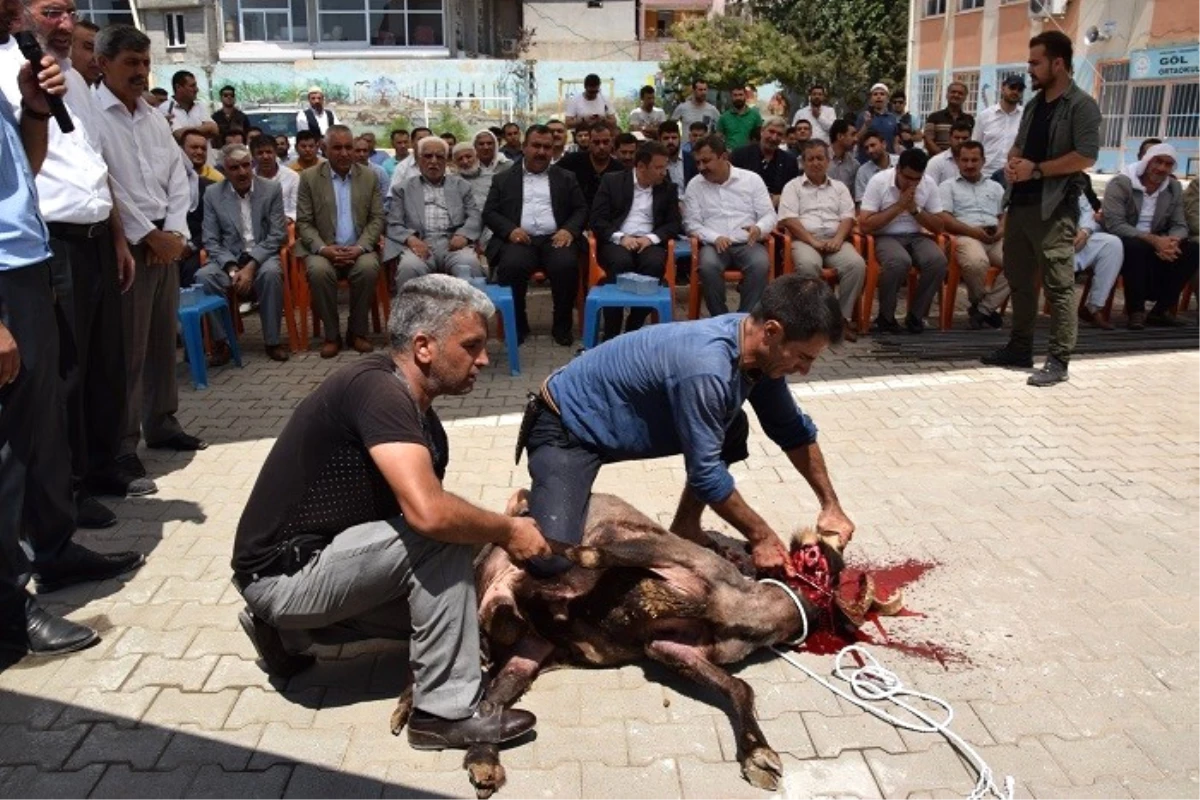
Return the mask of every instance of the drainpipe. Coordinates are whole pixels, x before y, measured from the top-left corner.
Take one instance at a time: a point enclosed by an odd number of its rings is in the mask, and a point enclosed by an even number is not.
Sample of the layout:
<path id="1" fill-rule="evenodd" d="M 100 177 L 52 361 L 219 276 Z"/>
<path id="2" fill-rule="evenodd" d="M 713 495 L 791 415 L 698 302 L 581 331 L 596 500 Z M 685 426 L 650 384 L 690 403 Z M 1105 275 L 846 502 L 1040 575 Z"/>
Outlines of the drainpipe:
<path id="1" fill-rule="evenodd" d="M 916 67 L 914 60 L 917 5 L 922 0 L 911 0 L 909 4 L 908 31 L 906 42 L 906 94 L 910 104 L 917 98 Z"/>

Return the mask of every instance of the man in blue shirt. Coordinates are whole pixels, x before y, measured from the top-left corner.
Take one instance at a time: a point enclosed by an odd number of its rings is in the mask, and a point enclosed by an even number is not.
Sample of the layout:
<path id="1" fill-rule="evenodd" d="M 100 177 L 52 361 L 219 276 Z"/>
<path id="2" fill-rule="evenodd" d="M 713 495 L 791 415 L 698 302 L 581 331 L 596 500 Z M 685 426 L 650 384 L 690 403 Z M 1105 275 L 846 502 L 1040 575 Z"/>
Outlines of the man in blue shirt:
<path id="1" fill-rule="evenodd" d="M 876 83 L 871 87 L 868 106 L 858 116 L 855 127 L 858 132 L 859 150 L 857 160 L 863 164 L 869 159 L 865 147 L 865 139 L 872 130 L 882 138 L 886 151 L 890 154 L 896 153 L 896 143 L 899 132 L 900 119 L 888 106 L 889 94 L 888 87 L 882 83 Z"/>
<path id="2" fill-rule="evenodd" d="M 39 595 L 80 582 L 116 577 L 144 563 L 140 553 L 98 554 L 71 541 L 76 526 L 69 447 L 65 437 L 66 416 L 59 373 L 59 338 L 51 286 L 49 234 L 38 208 L 34 179 L 46 156 L 50 115 L 46 93 L 63 94 L 66 85 L 54 58 L 45 56 L 36 74 L 30 64 L 9 62 L 0 69 L 19 69 L 16 82 L 21 92 L 18 121 L 8 98 L 0 89 L 0 649 L 52 656 L 85 648 L 99 639 L 95 630 L 48 613 L 25 588 L 33 573 Z M 11 23 L 10 3 L 0 10 L 0 32 L 6 40 Z"/>
<path id="3" fill-rule="evenodd" d="M 836 533 L 845 543 L 855 528 L 841 508 L 827 472 L 813 421 L 797 407 L 786 382 L 787 375 L 806 374 L 824 347 L 841 339 L 842 315 L 835 296 L 824 282 L 791 274 L 769 284 L 758 306 L 749 314 L 728 314 L 700 321 L 651 326 L 617 338 L 587 352 L 551 376 L 527 408 L 520 443 L 528 446 L 531 479 L 530 510 L 546 537 L 573 544 L 581 541 L 592 485 L 602 464 L 683 454 L 688 479 L 670 530 L 697 543 L 708 544 L 699 522 L 708 505 L 748 539 L 755 567 L 761 571 L 787 571 L 787 550 L 782 540 L 736 490 L 728 465 L 748 458 L 749 423 L 742 406 L 748 399 L 768 436 L 781 447 L 815 492 L 822 508 L 816 523 L 821 533 Z M 551 575 L 566 568 L 565 559 L 531 561 L 530 570 L 539 575 Z"/>

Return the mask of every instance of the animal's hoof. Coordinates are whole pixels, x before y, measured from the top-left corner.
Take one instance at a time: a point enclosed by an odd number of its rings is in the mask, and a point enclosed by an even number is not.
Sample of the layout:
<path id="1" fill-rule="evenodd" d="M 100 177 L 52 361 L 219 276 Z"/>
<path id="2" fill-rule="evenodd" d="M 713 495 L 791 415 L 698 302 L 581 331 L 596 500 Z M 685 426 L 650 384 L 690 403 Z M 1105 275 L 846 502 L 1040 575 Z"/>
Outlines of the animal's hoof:
<path id="1" fill-rule="evenodd" d="M 506 515 L 513 517 L 522 516 L 528 513 L 529 507 L 528 497 L 530 493 L 525 489 L 519 489 L 511 496 L 506 508 Z"/>
<path id="2" fill-rule="evenodd" d="M 407 724 L 412 712 L 413 704 L 413 700 L 411 688 L 406 688 L 399 697 L 397 705 L 391 714 L 390 723 L 390 727 L 391 733 L 395 736 L 399 736 L 403 729 Z"/>
<path id="3" fill-rule="evenodd" d="M 568 550 L 568 558 L 577 565 L 586 569 L 597 569 L 602 567 L 602 556 L 600 551 L 593 547 L 581 546 L 573 547 Z"/>
<path id="4" fill-rule="evenodd" d="M 749 783 L 757 788 L 769 791 L 777 790 L 783 771 L 781 760 L 777 753 L 768 747 L 756 747 L 742 761 L 742 775 Z"/>
<path id="5" fill-rule="evenodd" d="M 505 771 L 499 760 L 499 751 L 495 746 L 477 745 L 469 748 L 464 758 L 464 765 L 467 769 L 470 782 L 475 789 L 477 798 L 485 800 L 502 787 L 506 781 Z"/>

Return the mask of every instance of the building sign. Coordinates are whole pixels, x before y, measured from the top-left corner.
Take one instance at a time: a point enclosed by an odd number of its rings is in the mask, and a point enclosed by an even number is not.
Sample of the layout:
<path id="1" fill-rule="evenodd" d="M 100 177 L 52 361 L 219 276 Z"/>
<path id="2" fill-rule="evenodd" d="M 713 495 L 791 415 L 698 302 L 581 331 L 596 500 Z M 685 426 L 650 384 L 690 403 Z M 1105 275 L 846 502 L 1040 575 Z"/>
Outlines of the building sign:
<path id="1" fill-rule="evenodd" d="M 1152 50 L 1134 51 L 1130 58 L 1130 77 L 1135 80 L 1184 78 L 1200 76 L 1200 48 L 1193 46 Z"/>

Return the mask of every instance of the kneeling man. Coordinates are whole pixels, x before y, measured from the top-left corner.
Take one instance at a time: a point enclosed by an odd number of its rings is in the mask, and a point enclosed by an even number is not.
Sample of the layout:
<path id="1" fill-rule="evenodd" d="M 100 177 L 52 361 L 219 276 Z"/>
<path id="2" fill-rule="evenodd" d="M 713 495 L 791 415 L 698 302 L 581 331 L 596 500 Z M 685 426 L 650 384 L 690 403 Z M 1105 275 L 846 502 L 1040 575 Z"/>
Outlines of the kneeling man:
<path id="1" fill-rule="evenodd" d="M 408 638 L 413 676 L 414 712 L 409 725 L 409 743 L 421 750 L 510 741 L 531 729 L 536 721 L 528 712 L 497 709 L 483 702 L 476 595 L 472 564 L 475 545 L 494 542 L 520 561 L 550 553 L 535 521 L 487 512 L 444 490 L 441 483 L 448 461 L 448 439 L 431 404 L 437 396 L 469 393 L 486 359 L 487 321 L 495 309 L 484 294 L 464 281 L 443 275 L 429 275 L 407 282 L 394 303 L 389 323 L 390 354 L 367 357 L 334 373 L 299 405 L 265 462 L 238 526 L 233 558 L 234 582 L 248 604 L 239 619 L 271 674 L 286 678 L 310 666 L 313 657 L 296 654 L 310 642 L 335 643 L 367 638 Z"/>

